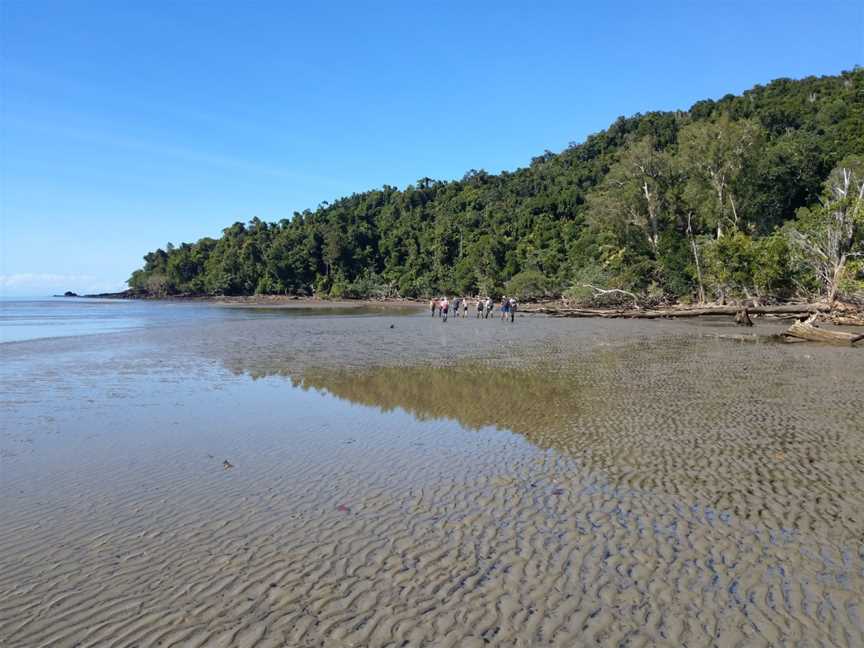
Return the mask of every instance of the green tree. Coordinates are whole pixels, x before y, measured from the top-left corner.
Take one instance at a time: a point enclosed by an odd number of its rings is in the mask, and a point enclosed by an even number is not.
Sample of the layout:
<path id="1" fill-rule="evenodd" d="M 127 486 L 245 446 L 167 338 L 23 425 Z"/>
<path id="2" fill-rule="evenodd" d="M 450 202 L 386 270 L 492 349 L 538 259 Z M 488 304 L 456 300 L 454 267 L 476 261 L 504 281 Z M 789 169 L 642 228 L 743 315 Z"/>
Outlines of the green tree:
<path id="1" fill-rule="evenodd" d="M 689 203 L 702 215 L 705 223 L 716 229 L 717 237 L 721 237 L 725 228 L 740 229 L 744 224 L 737 193 L 739 179 L 750 161 L 756 155 L 763 140 L 761 128 L 751 120 L 732 121 L 727 113 L 714 122 L 695 122 L 683 127 L 679 133 L 679 159 L 688 179 L 686 194 Z"/>
<path id="2" fill-rule="evenodd" d="M 826 183 L 822 203 L 816 207 L 799 209 L 796 221 L 787 228 L 789 239 L 801 262 L 817 277 L 827 301 L 832 304 L 844 284 L 855 290 L 862 288 L 856 280 L 857 266 L 854 262 L 864 254 L 864 159 L 859 157 L 846 159 L 832 171 Z"/>
<path id="3" fill-rule="evenodd" d="M 626 292 L 602 293 L 589 287 L 592 304 L 613 299 L 664 299 L 709 293 L 783 295 L 810 290 L 851 296 L 861 279 L 858 226 L 848 239 L 848 221 L 836 215 L 856 213 L 834 193 L 823 195 L 822 184 L 843 159 L 864 156 L 864 70 L 858 69 L 832 76 L 777 80 L 736 95 L 696 103 L 687 112 L 654 112 L 616 119 L 609 127 L 558 153 L 545 151 L 526 167 L 497 174 L 473 170 L 451 183 L 423 177 L 402 191 L 389 185 L 329 201 L 272 224 L 257 219 L 229 226 L 220 237 L 154 250 L 129 278 L 130 289 L 156 294 L 203 293 L 214 295 L 269 293 L 371 295 L 385 293 L 419 297 L 449 291 L 500 294 L 507 282 L 524 273 L 540 273 L 553 291 L 578 284 L 582 274 L 598 268 L 603 278 L 590 283 L 600 289 Z M 713 241 L 720 235 L 734 240 L 715 247 Z M 716 265 L 727 258 L 732 267 Z"/>
<path id="4" fill-rule="evenodd" d="M 506 294 L 515 297 L 520 300 L 527 301 L 540 299 L 552 296 L 557 292 L 549 278 L 537 270 L 526 270 L 515 275 L 508 281 L 505 287 Z"/>
<path id="5" fill-rule="evenodd" d="M 618 160 L 611 168 L 598 189 L 590 194 L 588 200 L 589 220 L 599 228 L 623 229 L 629 226 L 635 226 L 642 232 L 656 259 L 660 234 L 671 219 L 668 192 L 674 181 L 671 157 L 667 152 L 657 150 L 653 137 L 648 136 L 631 142 L 622 151 Z"/>

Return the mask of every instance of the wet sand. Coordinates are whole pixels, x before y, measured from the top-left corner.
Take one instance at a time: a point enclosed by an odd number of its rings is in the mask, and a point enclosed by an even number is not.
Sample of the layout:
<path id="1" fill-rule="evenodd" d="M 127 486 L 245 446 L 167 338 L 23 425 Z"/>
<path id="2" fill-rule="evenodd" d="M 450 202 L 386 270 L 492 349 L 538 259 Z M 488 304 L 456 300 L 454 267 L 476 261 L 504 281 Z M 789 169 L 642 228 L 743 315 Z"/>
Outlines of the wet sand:
<path id="1" fill-rule="evenodd" d="M 426 302 L 398 299 L 375 300 L 369 299 L 324 299 L 275 296 L 252 296 L 248 297 L 214 297 L 189 300 L 195 303 L 207 303 L 226 308 L 246 308 L 263 310 L 267 309 L 280 310 L 286 309 L 321 314 L 347 314 L 354 313 L 375 314 L 407 314 L 416 313 L 427 308 Z"/>
<path id="2" fill-rule="evenodd" d="M 563 321 L 525 316 L 514 325 L 480 320 L 441 322 L 428 316 L 311 316 L 259 318 L 3 345 L 0 454 L 0 634 L 6 646 L 254 646 L 656 646 L 863 645 L 864 585 L 864 351 L 725 339 L 737 331 L 726 322 Z M 763 322 L 756 332 L 776 332 Z"/>

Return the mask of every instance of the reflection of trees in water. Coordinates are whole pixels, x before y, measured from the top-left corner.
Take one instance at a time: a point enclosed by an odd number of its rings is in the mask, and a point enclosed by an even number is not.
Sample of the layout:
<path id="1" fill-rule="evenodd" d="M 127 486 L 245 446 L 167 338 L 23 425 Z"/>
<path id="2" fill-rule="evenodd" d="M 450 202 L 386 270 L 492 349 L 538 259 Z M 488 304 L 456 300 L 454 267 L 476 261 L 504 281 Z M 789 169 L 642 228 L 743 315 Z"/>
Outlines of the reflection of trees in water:
<path id="1" fill-rule="evenodd" d="M 504 359 L 475 359 L 448 365 L 425 364 L 353 367 L 323 366 L 304 366 L 301 359 L 295 358 L 290 366 L 279 366 L 271 362 L 261 363 L 235 358 L 230 367 L 234 372 L 249 375 L 254 379 L 275 375 L 286 377 L 297 387 L 322 391 L 342 399 L 388 411 L 401 408 L 419 420 L 450 419 L 471 430 L 492 426 L 518 433 L 536 446 L 575 455 L 587 450 L 596 453 L 606 446 L 600 455 L 626 450 L 614 437 L 616 424 L 620 419 L 622 390 L 627 393 L 621 379 L 629 375 L 632 380 L 641 381 L 629 359 L 634 358 L 638 348 L 636 344 L 602 347 L 582 355 L 571 353 L 563 360 L 560 348 L 554 347 L 523 357 Z M 654 354 L 660 360 L 670 352 L 655 347 Z"/>
<path id="2" fill-rule="evenodd" d="M 538 447 L 553 449 L 576 458 L 588 470 L 603 471 L 616 485 L 667 492 L 751 518 L 797 529 L 821 522 L 838 524 L 856 529 L 862 525 L 859 514 L 849 515 L 849 510 L 864 510 L 864 483 L 859 465 L 864 459 L 864 426 L 858 425 L 857 434 L 845 434 L 855 418 L 855 395 L 833 391 L 830 402 L 822 403 L 818 393 L 804 400 L 799 383 L 780 354 L 757 361 L 741 353 L 716 353 L 707 358 L 698 344 L 671 344 L 612 346 L 563 359 L 508 363 L 476 361 L 446 366 L 418 365 L 356 368 L 316 367 L 246 371 L 253 376 L 279 374 L 289 377 L 296 386 L 324 391 L 339 398 L 389 411 L 399 407 L 421 420 L 449 418 L 472 430 L 492 426 L 516 432 Z"/>
<path id="3" fill-rule="evenodd" d="M 398 408 L 404 409 L 420 420 L 446 418 L 458 421 L 463 426 L 470 429 L 494 426 L 520 432 L 541 447 L 543 438 L 553 438 L 584 408 L 595 407 L 590 398 L 591 386 L 578 384 L 574 376 L 537 368 L 500 368 L 481 364 L 476 366 L 428 367 L 385 367 L 356 371 L 312 369 L 306 372 L 299 381 L 299 386 L 327 391 L 337 397 L 389 411 Z"/>

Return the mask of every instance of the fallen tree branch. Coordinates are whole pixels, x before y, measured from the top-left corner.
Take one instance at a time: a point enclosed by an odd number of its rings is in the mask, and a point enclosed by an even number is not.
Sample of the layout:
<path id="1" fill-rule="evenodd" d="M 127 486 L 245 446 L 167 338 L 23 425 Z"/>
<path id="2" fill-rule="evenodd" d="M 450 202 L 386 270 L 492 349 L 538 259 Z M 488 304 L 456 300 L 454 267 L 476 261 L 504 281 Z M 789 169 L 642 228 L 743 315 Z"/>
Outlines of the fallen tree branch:
<path id="1" fill-rule="evenodd" d="M 620 289 L 605 289 L 589 284 L 583 283 L 581 287 L 589 288 L 595 292 L 595 297 L 602 295 L 613 294 L 622 294 L 630 297 L 633 301 L 634 305 L 633 307 L 637 309 L 639 308 L 638 299 L 636 295 L 630 292 Z"/>
<path id="2" fill-rule="evenodd" d="M 750 317 L 748 308 L 745 305 L 735 316 L 735 321 L 737 325 L 742 326 L 753 326 L 753 323 Z"/>
<path id="3" fill-rule="evenodd" d="M 864 317 L 836 315 L 832 315 L 825 318 L 830 322 L 837 325 L 864 327 Z"/>
<path id="4" fill-rule="evenodd" d="M 783 333 L 784 337 L 788 339 L 803 340 L 830 344 L 853 345 L 864 339 L 864 334 L 857 334 L 841 331 L 826 330 L 815 326 L 816 314 L 813 314 L 804 321 L 799 321 L 793 324 L 788 330 Z"/>
<path id="5" fill-rule="evenodd" d="M 659 309 L 595 309 L 587 308 L 527 307 L 523 310 L 559 317 L 588 317 L 652 319 L 665 318 L 684 318 L 706 316 L 735 316 L 742 310 L 740 306 L 709 307 L 687 308 L 675 307 Z M 795 317 L 803 317 L 815 313 L 826 313 L 830 311 L 828 304 L 818 303 L 814 304 L 791 304 L 771 306 L 748 307 L 747 312 L 751 315 L 777 315 Z"/>

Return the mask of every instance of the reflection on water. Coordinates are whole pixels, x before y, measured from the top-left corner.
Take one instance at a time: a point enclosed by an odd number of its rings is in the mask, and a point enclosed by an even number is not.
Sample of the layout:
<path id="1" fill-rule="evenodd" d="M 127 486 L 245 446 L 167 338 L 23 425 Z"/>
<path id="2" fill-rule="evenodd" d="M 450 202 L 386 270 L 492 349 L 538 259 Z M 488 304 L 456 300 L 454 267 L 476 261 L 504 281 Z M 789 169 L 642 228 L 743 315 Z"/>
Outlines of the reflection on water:
<path id="1" fill-rule="evenodd" d="M 769 351 L 772 362 L 751 363 L 747 351 L 731 353 L 733 342 L 708 350 L 700 339 L 674 338 L 645 344 L 624 344 L 562 357 L 558 346 L 554 363 L 533 348 L 515 358 L 510 366 L 478 359 L 449 365 L 408 365 L 355 368 L 324 367 L 247 369 L 253 377 L 281 373 L 303 388 L 321 390 L 340 398 L 390 411 L 398 408 L 409 412 L 419 420 L 450 419 L 471 430 L 491 426 L 516 432 L 536 446 L 565 453 L 590 470 L 601 471 L 619 485 L 642 490 L 658 490 L 779 529 L 812 529 L 817 526 L 840 542 L 864 539 L 864 475 L 860 468 L 864 447 L 864 417 L 861 413 L 860 386 L 856 381 L 839 382 L 833 367 L 813 362 L 804 376 L 793 359 Z"/>
<path id="2" fill-rule="evenodd" d="M 303 302 L 289 303 L 277 307 L 248 304 L 224 304 L 212 302 L 184 301 L 168 302 L 156 301 L 58 297 L 58 298 L 0 299 L 0 343 L 17 342 L 49 338 L 105 334 L 144 328 L 164 328 L 223 321 L 240 320 L 284 319 L 293 317 L 378 316 L 384 311 L 396 316 L 417 312 L 417 306 L 382 307 L 372 304 L 303 306 Z"/>

